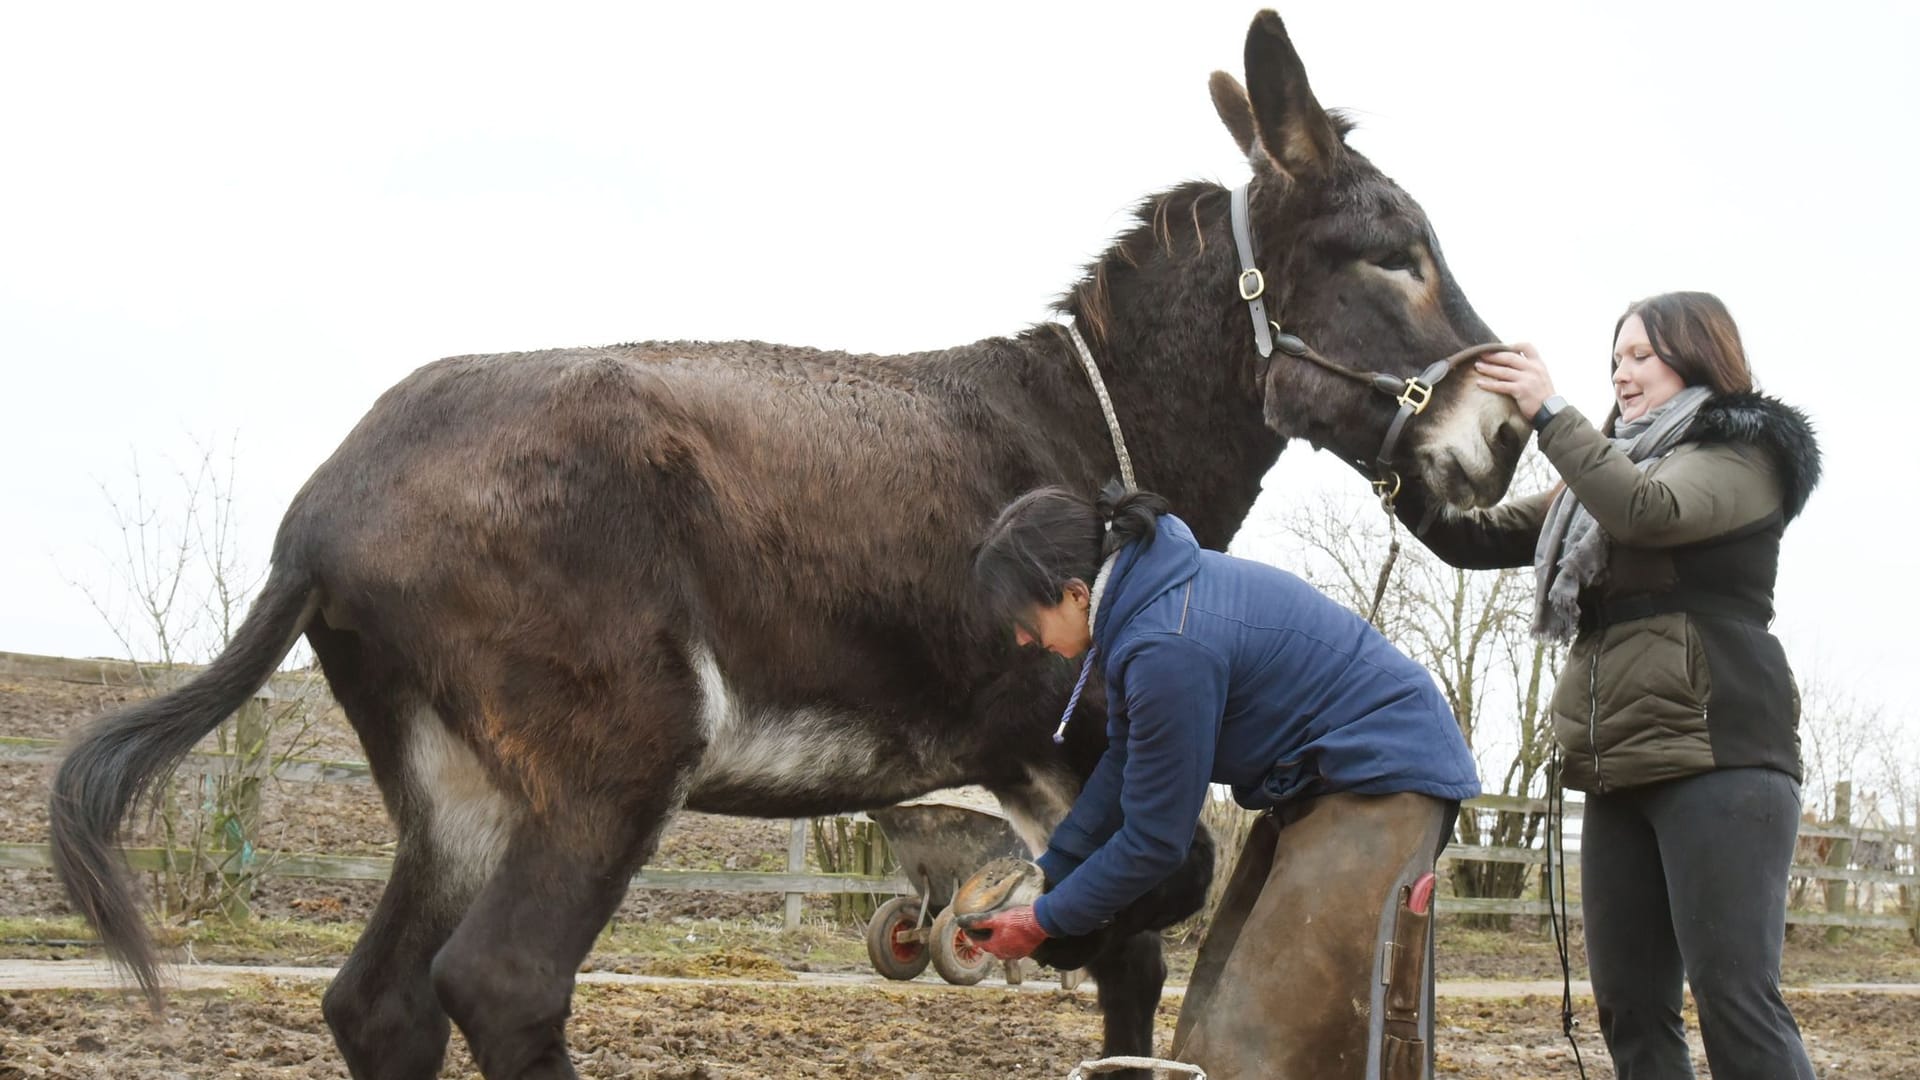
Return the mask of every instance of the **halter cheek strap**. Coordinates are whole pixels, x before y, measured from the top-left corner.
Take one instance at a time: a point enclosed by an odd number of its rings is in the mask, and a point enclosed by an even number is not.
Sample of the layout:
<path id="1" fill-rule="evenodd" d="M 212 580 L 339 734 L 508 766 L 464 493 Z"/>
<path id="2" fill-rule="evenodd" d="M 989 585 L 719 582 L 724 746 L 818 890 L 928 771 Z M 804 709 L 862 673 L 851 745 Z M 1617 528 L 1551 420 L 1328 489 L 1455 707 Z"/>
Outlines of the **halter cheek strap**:
<path id="1" fill-rule="evenodd" d="M 1264 302 L 1265 280 L 1256 263 L 1249 220 L 1249 189 L 1246 184 L 1233 189 L 1231 196 L 1231 223 L 1240 269 L 1238 284 L 1241 299 L 1247 302 L 1252 320 L 1256 346 L 1262 359 L 1269 359 L 1275 347 Z"/>

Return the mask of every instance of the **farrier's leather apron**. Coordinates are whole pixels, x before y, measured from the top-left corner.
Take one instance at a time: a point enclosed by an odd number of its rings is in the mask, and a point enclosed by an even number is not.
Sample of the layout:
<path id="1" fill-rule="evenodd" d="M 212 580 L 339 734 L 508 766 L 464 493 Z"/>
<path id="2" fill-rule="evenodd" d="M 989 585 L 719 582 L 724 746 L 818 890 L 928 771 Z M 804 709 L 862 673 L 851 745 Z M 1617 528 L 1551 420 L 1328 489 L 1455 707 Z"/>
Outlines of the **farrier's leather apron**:
<path id="1" fill-rule="evenodd" d="M 1454 803 L 1411 792 L 1388 795 L 1331 794 L 1295 800 L 1261 815 L 1253 826 L 1197 958 L 1176 1030 L 1171 1056 L 1204 1067 L 1211 1080 L 1420 1080 L 1431 1076 L 1433 1015 L 1431 901 L 1419 906 L 1413 886 L 1431 871 L 1458 809 Z"/>

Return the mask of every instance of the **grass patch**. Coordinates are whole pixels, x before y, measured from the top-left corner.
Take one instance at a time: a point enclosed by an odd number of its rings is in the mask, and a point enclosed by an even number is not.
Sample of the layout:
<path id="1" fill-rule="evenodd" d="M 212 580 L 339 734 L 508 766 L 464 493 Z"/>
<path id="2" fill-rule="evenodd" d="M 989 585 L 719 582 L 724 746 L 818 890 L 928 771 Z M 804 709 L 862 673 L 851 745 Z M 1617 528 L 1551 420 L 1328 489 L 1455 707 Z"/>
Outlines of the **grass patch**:
<path id="1" fill-rule="evenodd" d="M 50 950 L 97 948 L 97 936 L 78 916 L 47 918 L 0 916 L 0 956 L 44 958 Z"/>
<path id="2" fill-rule="evenodd" d="M 677 974 L 684 972 L 721 977 L 778 977 L 774 972 L 863 970 L 869 965 L 859 930 L 808 922 L 795 931 L 751 921 L 677 919 L 661 921 L 619 921 L 601 933 L 586 968 L 628 973 Z M 335 965 L 343 961 L 364 929 L 360 923 L 320 923 L 261 919 L 237 923 L 215 918 L 185 924 L 152 926 L 154 942 L 163 959 L 223 963 Z M 0 958 L 67 959 L 102 954 L 96 934 L 77 916 L 58 917 L 0 917 Z"/>
<path id="3" fill-rule="evenodd" d="M 179 958 L 190 951 L 193 958 L 203 962 L 236 963 L 275 963 L 291 965 L 335 964 L 343 960 L 361 931 L 359 924 L 307 923 L 282 920 L 251 920 L 241 924 L 213 918 L 180 925 L 170 924 L 150 927 L 155 945 L 164 958 Z M 68 958 L 100 952 L 97 935 L 76 916 L 46 918 L 0 917 L 0 956 L 15 958 Z"/>
<path id="4" fill-rule="evenodd" d="M 646 964 L 642 973 L 650 975 L 685 978 L 727 978 L 793 980 L 796 975 L 780 962 L 758 951 L 722 950 L 699 955 L 657 959 Z"/>

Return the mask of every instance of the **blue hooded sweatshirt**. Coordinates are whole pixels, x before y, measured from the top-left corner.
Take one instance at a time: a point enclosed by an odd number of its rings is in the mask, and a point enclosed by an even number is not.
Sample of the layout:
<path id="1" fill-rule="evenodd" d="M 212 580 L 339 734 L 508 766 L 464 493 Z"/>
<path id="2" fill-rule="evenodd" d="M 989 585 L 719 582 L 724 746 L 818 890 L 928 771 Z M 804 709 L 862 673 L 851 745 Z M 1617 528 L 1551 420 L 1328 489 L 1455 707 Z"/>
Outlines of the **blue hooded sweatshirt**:
<path id="1" fill-rule="evenodd" d="M 1050 936 L 1088 934 L 1177 869 L 1187 855 L 1211 782 L 1231 785 L 1237 802 L 1254 810 L 1317 794 L 1415 792 L 1458 801 L 1480 793 L 1475 764 L 1454 718 L 1430 675 L 1361 619 L 1290 572 L 1200 548 L 1184 521 L 1164 514 L 1153 539 L 1133 542 L 1119 552 L 1099 602 L 1092 636 L 1107 683 L 1109 746 L 1039 862 L 1056 886 L 1035 903 L 1036 920 Z"/>

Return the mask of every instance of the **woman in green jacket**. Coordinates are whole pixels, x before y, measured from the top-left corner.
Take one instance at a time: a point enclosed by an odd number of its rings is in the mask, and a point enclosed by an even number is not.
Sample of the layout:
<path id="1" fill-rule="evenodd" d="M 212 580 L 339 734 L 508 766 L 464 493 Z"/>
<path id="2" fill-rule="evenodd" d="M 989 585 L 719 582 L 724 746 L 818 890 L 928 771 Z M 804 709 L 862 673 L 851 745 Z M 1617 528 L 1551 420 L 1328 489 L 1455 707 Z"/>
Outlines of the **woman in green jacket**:
<path id="1" fill-rule="evenodd" d="M 1429 513 L 1416 499 L 1399 510 L 1440 558 L 1464 568 L 1536 567 L 1535 635 L 1572 643 L 1551 707 L 1567 786 L 1588 793 L 1581 836 L 1582 898 L 1590 970 L 1603 1033 L 1622 1080 L 1692 1076 L 1681 1013 L 1683 976 L 1693 991 L 1714 1076 L 1812 1078 L 1811 1065 L 1778 987 L 1788 877 L 1799 813 L 1798 695 L 1780 644 L 1769 632 L 1780 539 L 1819 478 L 1820 454 L 1804 414 L 1755 391 L 1737 330 L 1724 305 L 1710 294 L 1683 291 L 1633 303 L 1616 325 L 1612 363 L 1614 407 L 1599 429 L 1555 394 L 1547 369 L 1531 346 L 1488 356 L 1476 368 L 1482 387 L 1511 395 L 1536 428 L 1541 449 L 1564 481 L 1553 490 L 1482 511 Z"/>

